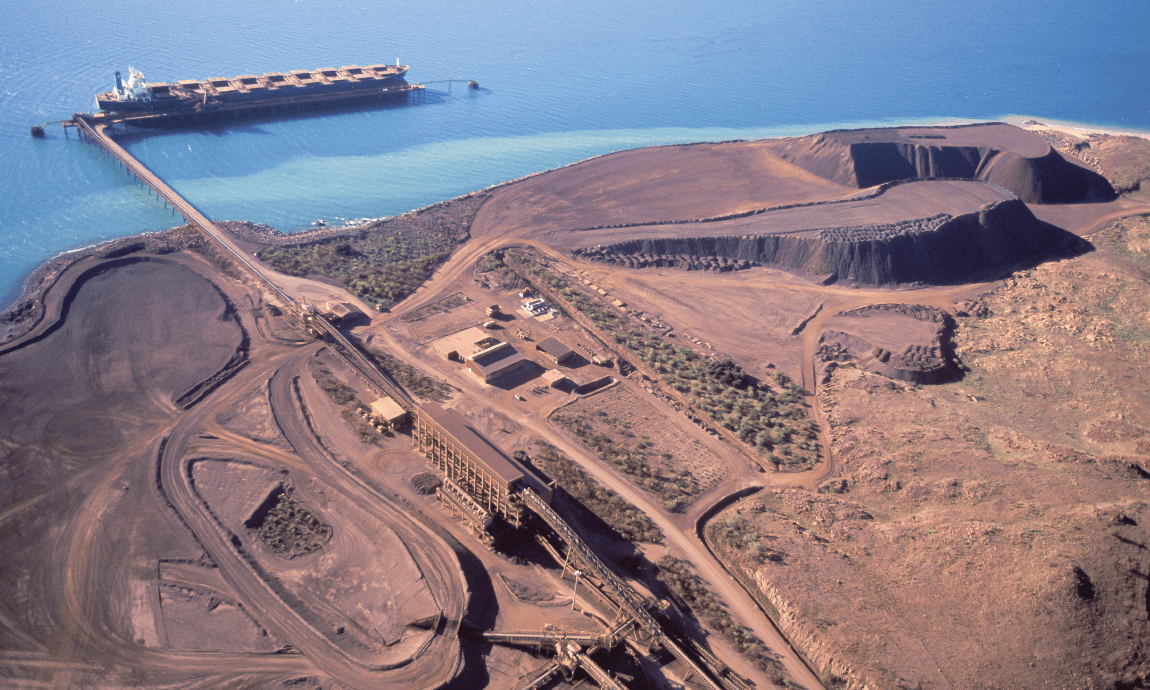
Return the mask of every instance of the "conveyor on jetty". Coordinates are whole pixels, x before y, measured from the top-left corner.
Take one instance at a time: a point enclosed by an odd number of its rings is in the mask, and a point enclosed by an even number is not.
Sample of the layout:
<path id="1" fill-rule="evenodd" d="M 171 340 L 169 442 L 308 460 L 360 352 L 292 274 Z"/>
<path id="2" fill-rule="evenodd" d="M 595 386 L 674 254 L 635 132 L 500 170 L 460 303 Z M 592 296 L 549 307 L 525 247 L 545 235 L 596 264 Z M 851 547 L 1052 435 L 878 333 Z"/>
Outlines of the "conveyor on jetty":
<path id="1" fill-rule="evenodd" d="M 518 492 L 524 503 L 553 529 L 567 543 L 570 554 L 617 596 L 625 612 L 661 646 L 689 668 L 705 685 L 713 690 L 723 690 L 711 677 L 709 673 L 702 668 L 672 639 L 666 635 L 662 627 L 647 610 L 637 593 L 614 574 L 567 524 L 542 498 L 527 487 Z"/>
<path id="2" fill-rule="evenodd" d="M 201 231 L 209 241 L 215 244 L 244 266 L 289 305 L 294 305 L 295 301 L 259 271 L 231 241 L 227 240 L 209 220 L 107 135 L 105 123 L 100 121 L 92 122 L 93 116 L 76 114 L 70 122 L 77 128 L 81 136 L 97 146 L 123 166 L 129 175 L 149 187 L 168 206 Z"/>

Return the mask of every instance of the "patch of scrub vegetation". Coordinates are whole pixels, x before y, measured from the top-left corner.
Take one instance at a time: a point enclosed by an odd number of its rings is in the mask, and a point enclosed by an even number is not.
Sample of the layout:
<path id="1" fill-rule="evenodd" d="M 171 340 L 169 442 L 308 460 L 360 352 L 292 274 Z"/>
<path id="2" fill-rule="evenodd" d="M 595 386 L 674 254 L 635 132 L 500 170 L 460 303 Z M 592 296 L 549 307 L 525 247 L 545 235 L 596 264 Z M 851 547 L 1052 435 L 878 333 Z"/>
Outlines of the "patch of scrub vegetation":
<path id="1" fill-rule="evenodd" d="M 261 247 L 254 254 L 280 272 L 295 276 L 318 275 L 337 280 L 353 294 L 371 304 L 389 308 L 415 291 L 467 236 L 472 221 L 487 195 L 481 194 L 448 201 L 414 213 L 378 221 L 364 227 L 357 236 L 334 238 L 305 244 Z"/>
<path id="2" fill-rule="evenodd" d="M 590 416 L 557 412 L 552 415 L 552 420 L 575 435 L 585 445 L 599 457 L 633 479 L 635 484 L 659 498 L 664 508 L 672 512 L 681 512 L 698 492 L 698 483 L 694 476 L 686 469 L 673 470 L 664 468 L 653 452 L 650 440 L 637 437 L 630 431 L 631 423 L 621 420 L 611 420 L 605 415 L 594 415 Z"/>
<path id="3" fill-rule="evenodd" d="M 751 629 L 736 623 L 708 585 L 692 571 L 688 562 L 666 554 L 657 563 L 657 578 L 681 604 L 687 607 L 698 618 L 718 633 L 742 655 L 754 663 L 764 672 L 779 672 L 778 662 L 773 659 L 770 651 Z"/>
<path id="4" fill-rule="evenodd" d="M 402 321 L 409 323 L 421 321 L 434 314 L 445 313 L 450 311 L 469 302 L 469 299 L 461 293 L 454 293 L 446 298 L 407 313 L 400 317 Z"/>
<path id="5" fill-rule="evenodd" d="M 672 344 L 663 337 L 645 330 L 621 313 L 589 297 L 562 277 L 548 270 L 545 263 L 522 252 L 509 251 L 508 255 L 577 310 L 585 315 L 616 344 L 629 350 L 650 367 L 669 386 L 686 397 L 690 405 L 766 456 L 768 462 L 791 469 L 809 467 L 818 459 L 817 427 L 808 417 L 803 406 L 803 391 L 781 372 L 774 372 L 775 386 L 770 386 L 751 377 L 729 357 L 709 358 L 690 348 Z"/>
<path id="6" fill-rule="evenodd" d="M 714 520 L 707 526 L 708 535 L 722 550 L 737 553 L 744 561 L 744 567 L 759 565 L 767 561 L 782 563 L 784 559 L 783 553 L 766 545 L 771 536 L 763 534 L 759 526 L 738 512 L 732 512 Z"/>
<path id="7" fill-rule="evenodd" d="M 516 289 L 525 284 L 516 272 L 503 262 L 503 251 L 494 251 L 480 258 L 476 265 L 476 271 L 483 275 L 480 281 L 483 286 L 489 289 Z"/>
<path id="8" fill-rule="evenodd" d="M 356 400 L 356 394 L 354 390 L 336 378 L 332 372 L 325 366 L 317 364 L 310 368 L 314 378 L 322 390 L 338 405 L 347 405 Z"/>
<path id="9" fill-rule="evenodd" d="M 245 526 L 252 530 L 276 555 L 282 558 L 293 558 L 311 553 L 319 549 L 331 539 L 332 528 L 322 521 L 290 493 L 281 488 L 273 492 L 247 522 Z"/>
<path id="10" fill-rule="evenodd" d="M 633 542 L 657 543 L 663 540 L 663 533 L 648 516 L 617 494 L 588 475 L 581 467 L 552 445 L 540 442 L 535 455 L 531 457 L 532 462 L 562 487 L 564 491 L 589 512 L 603 520 L 621 539 Z M 524 459 L 518 456 L 523 451 L 517 451 L 517 459 Z"/>
<path id="11" fill-rule="evenodd" d="M 356 391 L 341 381 L 325 366 L 313 362 L 309 368 L 315 380 L 322 390 L 338 405 L 344 408 L 341 412 L 341 417 L 355 429 L 361 441 L 367 444 L 374 445 L 377 439 L 377 433 L 365 420 L 364 413 L 370 409 L 361 401 L 357 397 Z"/>
<path id="12" fill-rule="evenodd" d="M 1128 136 L 1105 136 L 1096 139 L 1092 138 L 1085 146 L 1087 154 L 1098 159 L 1104 175 L 1119 194 L 1124 194 L 1136 198 L 1145 198 L 1150 191 L 1150 141 L 1142 137 Z"/>
<path id="13" fill-rule="evenodd" d="M 1104 245 L 1114 250 L 1125 258 L 1138 264 L 1143 268 L 1150 267 L 1150 216 L 1136 216 L 1113 221 L 1099 236 L 1099 241 Z"/>
<path id="14" fill-rule="evenodd" d="M 451 389 L 447 384 L 427 376 L 406 363 L 385 352 L 366 347 L 366 354 L 370 357 L 408 391 L 421 398 L 437 402 L 441 402 L 447 399 Z"/>

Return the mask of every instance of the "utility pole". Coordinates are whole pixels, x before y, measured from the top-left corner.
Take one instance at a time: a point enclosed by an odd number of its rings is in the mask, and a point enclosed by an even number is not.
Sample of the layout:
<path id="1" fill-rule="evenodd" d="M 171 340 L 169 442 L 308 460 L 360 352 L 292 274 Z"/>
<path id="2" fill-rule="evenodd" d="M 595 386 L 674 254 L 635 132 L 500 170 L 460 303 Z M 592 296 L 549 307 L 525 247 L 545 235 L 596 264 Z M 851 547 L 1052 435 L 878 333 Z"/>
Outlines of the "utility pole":
<path id="1" fill-rule="evenodd" d="M 582 574 L 581 570 L 573 570 L 574 578 L 574 582 L 572 594 L 572 611 L 576 610 L 575 609 L 576 597 L 577 588 L 579 579 Z"/>

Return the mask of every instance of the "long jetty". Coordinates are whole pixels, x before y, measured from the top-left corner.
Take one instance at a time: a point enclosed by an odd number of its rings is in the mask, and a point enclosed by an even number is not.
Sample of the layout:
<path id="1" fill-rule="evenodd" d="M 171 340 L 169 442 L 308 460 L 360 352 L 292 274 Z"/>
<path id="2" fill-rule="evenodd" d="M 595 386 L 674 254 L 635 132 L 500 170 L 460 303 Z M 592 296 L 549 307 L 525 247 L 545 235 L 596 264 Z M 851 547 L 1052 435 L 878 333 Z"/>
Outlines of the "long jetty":
<path id="1" fill-rule="evenodd" d="M 125 168 L 129 174 L 152 189 L 158 197 L 204 234 L 204 236 L 237 260 L 256 277 L 290 305 L 299 306 L 294 299 L 280 288 L 245 257 L 242 251 L 203 215 L 112 139 L 106 132 L 109 123 L 88 121 L 90 116 L 75 114 L 72 121 L 82 136 L 99 147 Z M 309 318 L 314 326 L 337 341 L 347 353 L 346 357 L 367 381 L 382 392 L 390 395 L 411 412 L 415 404 L 409 393 L 386 372 L 368 358 L 337 329 L 318 314 L 310 314 Z"/>
<path id="2" fill-rule="evenodd" d="M 75 114 L 72 120 L 63 122 L 64 126 L 75 126 L 82 137 L 95 144 L 122 165 L 129 174 L 152 189 L 156 195 L 226 253 L 232 256 L 285 301 L 306 315 L 313 327 L 335 339 L 345 351 L 344 358 L 372 386 L 391 395 L 411 412 L 416 402 L 401 385 L 349 341 L 337 328 L 305 305 L 300 305 L 246 259 L 243 253 L 203 215 L 112 139 L 105 130 L 116 121 L 102 122 L 103 115 Z M 612 592 L 617 599 L 626 622 L 605 636 L 588 637 L 580 642 L 608 646 L 627 628 L 636 624 L 650 636 L 652 641 L 661 646 L 687 667 L 696 680 L 710 690 L 724 690 L 723 683 L 728 680 L 718 664 L 710 663 L 710 674 L 663 630 L 662 626 L 649 612 L 637 592 L 625 583 L 599 559 L 595 553 L 543 499 L 528 488 L 520 492 L 521 499 L 566 542 L 570 554 Z M 620 688 L 613 679 L 583 654 L 576 654 L 576 662 L 603 688 Z M 552 634 L 488 634 L 488 641 L 518 643 L 529 641 L 535 643 L 552 641 Z M 552 676 L 559 666 L 552 666 L 522 687 L 534 688 Z"/>
<path id="3" fill-rule="evenodd" d="M 245 257 L 242 251 L 220 232 L 209 220 L 118 144 L 105 132 L 110 123 L 96 121 L 100 116 L 74 114 L 72 122 L 84 138 L 96 145 L 122 165 L 129 174 L 153 190 L 160 199 L 203 233 L 205 237 L 233 257 L 289 304 L 295 305 L 295 300 L 284 292 Z"/>

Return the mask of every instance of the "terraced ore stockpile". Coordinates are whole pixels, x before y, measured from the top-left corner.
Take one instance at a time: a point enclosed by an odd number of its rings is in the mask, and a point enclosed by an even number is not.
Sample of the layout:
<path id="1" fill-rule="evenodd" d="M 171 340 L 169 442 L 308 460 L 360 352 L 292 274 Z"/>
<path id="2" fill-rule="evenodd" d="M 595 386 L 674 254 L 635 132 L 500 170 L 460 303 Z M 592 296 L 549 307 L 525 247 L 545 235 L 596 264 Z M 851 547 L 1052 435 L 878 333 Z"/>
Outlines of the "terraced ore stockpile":
<path id="1" fill-rule="evenodd" d="M 908 283 L 953 284 L 1001 271 L 1007 265 L 1031 259 L 1075 240 L 1068 233 L 1038 220 L 1020 200 L 1008 200 L 986 205 L 975 212 L 952 217 L 936 216 L 909 221 L 847 228 L 824 228 L 796 233 L 711 237 L 674 237 L 638 239 L 573 252 L 579 258 L 630 267 L 672 266 L 695 270 L 735 270 L 756 265 L 775 265 L 816 275 L 833 274 L 838 278 L 875 286 Z"/>
<path id="2" fill-rule="evenodd" d="M 962 372 L 955 363 L 950 339 L 954 326 L 953 318 L 944 311 L 924 305 L 882 304 L 869 306 L 841 313 L 839 317 L 863 319 L 879 315 L 899 315 L 907 318 L 937 324 L 933 335 L 927 343 L 910 342 L 896 353 L 875 344 L 858 335 L 837 330 L 827 330 L 820 336 L 818 357 L 823 361 L 824 382 L 828 381 L 833 367 L 830 363 L 854 358 L 865 368 L 893 379 L 920 384 L 934 384 L 950 382 L 961 378 Z"/>
<path id="3" fill-rule="evenodd" d="M 1038 138 L 1003 124 L 991 123 L 977 126 L 920 128 L 895 128 L 837 131 L 779 141 L 774 147 L 779 156 L 818 176 L 852 187 L 865 188 L 897 180 L 941 178 L 960 178 L 984 181 L 1006 188 L 1028 203 L 1072 203 L 1109 200 L 1115 197 L 1114 189 L 1101 175 L 1066 159 Z"/>

